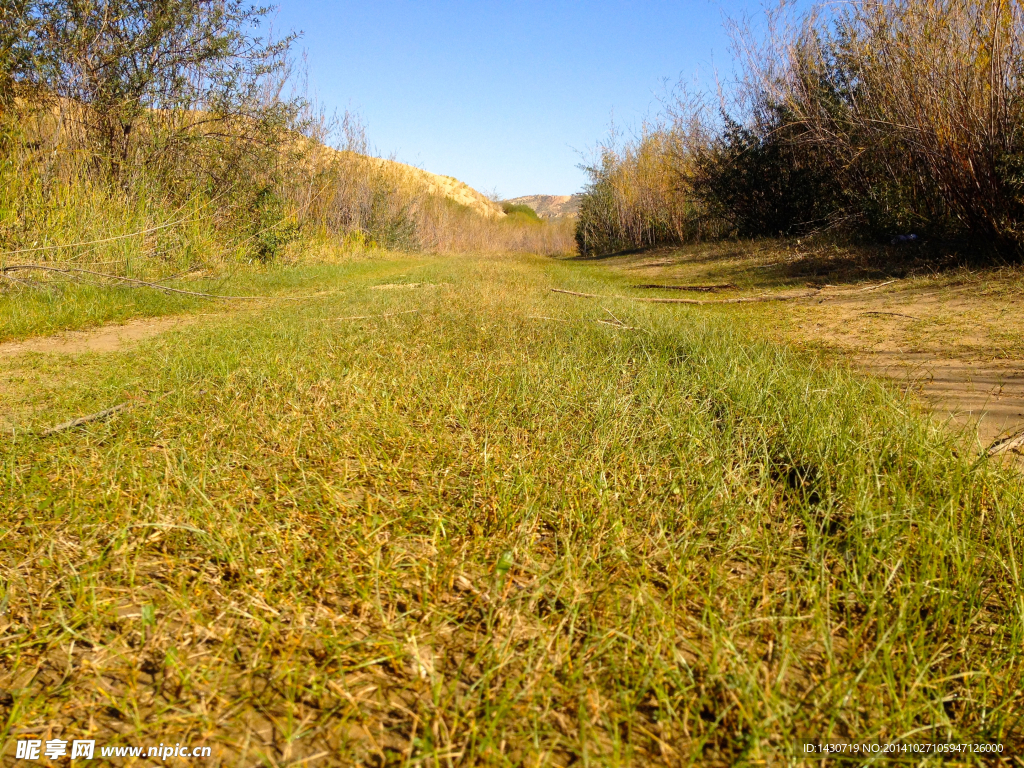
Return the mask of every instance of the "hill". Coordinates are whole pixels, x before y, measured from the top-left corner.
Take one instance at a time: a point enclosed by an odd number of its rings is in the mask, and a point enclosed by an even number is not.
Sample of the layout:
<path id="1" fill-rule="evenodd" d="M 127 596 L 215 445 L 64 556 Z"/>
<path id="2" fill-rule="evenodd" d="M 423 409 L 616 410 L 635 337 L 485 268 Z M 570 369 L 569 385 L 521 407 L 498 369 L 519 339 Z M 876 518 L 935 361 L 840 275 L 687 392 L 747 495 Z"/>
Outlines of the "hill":
<path id="1" fill-rule="evenodd" d="M 429 192 L 441 195 L 469 208 L 489 218 L 496 219 L 504 218 L 505 215 L 500 206 L 481 193 L 455 178 L 431 173 L 416 167 L 394 161 L 386 160 L 386 162 L 398 167 L 415 183 L 425 186 Z"/>
<path id="2" fill-rule="evenodd" d="M 504 202 L 527 205 L 536 211 L 538 215 L 544 218 L 566 218 L 575 217 L 578 213 L 580 203 L 582 196 L 578 194 L 572 195 L 531 195 L 514 198 Z"/>

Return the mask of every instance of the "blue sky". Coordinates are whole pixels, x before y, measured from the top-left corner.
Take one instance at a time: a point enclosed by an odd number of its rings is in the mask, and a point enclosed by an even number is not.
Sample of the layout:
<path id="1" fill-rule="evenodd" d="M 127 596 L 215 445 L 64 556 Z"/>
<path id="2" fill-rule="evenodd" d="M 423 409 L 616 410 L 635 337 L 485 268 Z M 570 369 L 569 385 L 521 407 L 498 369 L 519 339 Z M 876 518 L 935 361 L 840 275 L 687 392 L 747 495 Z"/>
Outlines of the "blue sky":
<path id="1" fill-rule="evenodd" d="M 274 27 L 304 32 L 300 45 L 308 54 L 310 86 L 328 110 L 349 108 L 361 115 L 373 146 L 382 154 L 433 172 L 453 176 L 480 190 L 511 197 L 529 194 L 569 194 L 578 190 L 585 178 L 576 167 L 584 154 L 606 135 L 611 119 L 627 128 L 658 109 L 658 96 L 665 94 L 665 80 L 712 81 L 714 68 L 726 77 L 731 69 L 724 18 L 759 13 L 760 4 L 746 0 L 674 2 L 464 1 L 438 2 L 281 0 Z"/>

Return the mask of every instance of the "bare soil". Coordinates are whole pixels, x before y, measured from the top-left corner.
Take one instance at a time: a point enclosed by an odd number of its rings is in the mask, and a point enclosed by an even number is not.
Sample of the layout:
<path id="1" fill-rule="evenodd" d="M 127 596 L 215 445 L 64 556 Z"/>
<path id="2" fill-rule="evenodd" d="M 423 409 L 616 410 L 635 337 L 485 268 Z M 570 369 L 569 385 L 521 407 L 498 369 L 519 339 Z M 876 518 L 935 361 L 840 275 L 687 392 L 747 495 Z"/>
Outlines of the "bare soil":
<path id="1" fill-rule="evenodd" d="M 40 337 L 19 341 L 0 343 L 0 359 L 12 357 L 27 353 L 56 354 L 74 355 L 90 352 L 110 352 L 117 351 L 128 345 L 193 322 L 195 316 L 176 316 L 171 317 L 139 319 L 122 325 L 111 325 L 83 331 L 72 331 L 50 336 Z"/>
<path id="2" fill-rule="evenodd" d="M 119 351 L 143 340 L 194 323 L 198 315 L 140 319 L 119 325 L 109 325 L 83 331 L 69 331 L 54 335 L 32 338 L 21 341 L 0 343 L 0 361 L 6 363 L 0 371 L 0 432 L 7 433 L 16 428 L 15 424 L 24 424 L 37 410 L 45 405 L 44 398 L 26 397 L 26 393 L 37 389 L 45 390 L 44 381 L 47 377 L 32 366 L 30 356 L 21 361 L 20 356 L 33 354 L 52 355 L 78 355 L 86 353 L 107 353 Z"/>

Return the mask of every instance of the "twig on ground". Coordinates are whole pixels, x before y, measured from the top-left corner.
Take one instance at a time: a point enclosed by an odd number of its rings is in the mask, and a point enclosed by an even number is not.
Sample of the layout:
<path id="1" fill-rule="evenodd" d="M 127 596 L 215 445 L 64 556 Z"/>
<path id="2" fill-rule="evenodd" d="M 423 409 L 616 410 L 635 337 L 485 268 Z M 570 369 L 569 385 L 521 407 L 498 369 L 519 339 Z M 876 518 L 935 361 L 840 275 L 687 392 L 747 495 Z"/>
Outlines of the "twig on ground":
<path id="1" fill-rule="evenodd" d="M 335 318 L 335 320 L 341 321 L 348 320 L 368 319 L 381 318 L 421 312 L 421 309 L 412 309 L 412 310 L 374 315 L 352 316 Z"/>
<path id="2" fill-rule="evenodd" d="M 656 289 L 677 290 L 695 292 L 715 292 L 723 290 L 735 289 L 736 285 L 730 284 L 702 285 L 670 285 L 648 284 L 638 284 L 631 287 L 639 289 Z"/>
<path id="3" fill-rule="evenodd" d="M 11 276 L 0 273 L 0 277 L 9 282 L 15 284 L 20 288 L 23 287 L 23 288 L 32 289 L 35 287 L 26 281 L 15 278 Z"/>
<path id="4" fill-rule="evenodd" d="M 871 286 L 859 289 L 857 289 L 861 292 L 872 291 L 880 288 L 894 283 L 899 281 L 896 279 L 892 279 L 877 285 Z"/>
<path id="5" fill-rule="evenodd" d="M 41 436 L 45 437 L 53 435 L 84 424 L 103 419 L 115 414 L 127 407 L 130 403 L 122 403 L 99 412 L 75 419 L 50 428 L 42 432 Z"/>
<path id="6" fill-rule="evenodd" d="M 650 303 L 662 303 L 700 305 L 748 303 L 795 300 L 814 297 L 820 293 L 820 289 L 803 294 L 793 295 L 745 297 L 731 299 L 709 300 L 640 297 L 618 296 L 605 296 L 551 288 L 552 292 L 587 298 L 614 299 Z"/>
<path id="7" fill-rule="evenodd" d="M 1024 429 L 1008 437 L 998 440 L 987 449 L 986 453 L 989 457 L 1012 451 L 1021 452 L 1017 450 L 1024 448 Z"/>
<path id="8" fill-rule="evenodd" d="M 618 318 L 606 307 L 601 308 L 611 317 L 615 324 L 622 326 L 625 326 L 625 323 Z"/>
<path id="9" fill-rule="evenodd" d="M 915 321 L 921 319 L 916 317 L 904 314 L 891 312 L 877 311 L 866 311 L 858 314 L 862 315 L 879 315 L 900 317 L 915 320 Z"/>
<path id="10" fill-rule="evenodd" d="M 607 325 L 618 329 L 627 330 L 642 330 L 641 328 L 630 326 L 617 322 L 613 322 L 602 320 L 595 320 L 594 322 L 601 324 Z"/>

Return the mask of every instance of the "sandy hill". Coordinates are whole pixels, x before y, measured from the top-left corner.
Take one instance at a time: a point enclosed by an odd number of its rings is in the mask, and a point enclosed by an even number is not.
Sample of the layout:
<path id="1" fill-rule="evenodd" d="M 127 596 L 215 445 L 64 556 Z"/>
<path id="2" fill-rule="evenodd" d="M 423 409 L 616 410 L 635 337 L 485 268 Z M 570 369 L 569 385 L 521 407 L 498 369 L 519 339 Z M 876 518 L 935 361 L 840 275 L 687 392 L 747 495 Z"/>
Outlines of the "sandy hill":
<path id="1" fill-rule="evenodd" d="M 425 186 L 429 192 L 441 195 L 470 208 L 490 218 L 503 218 L 505 215 L 500 206 L 481 193 L 453 177 L 434 174 L 415 167 L 394 161 L 386 160 L 382 162 L 388 163 L 401 170 L 413 183 Z"/>
<path id="2" fill-rule="evenodd" d="M 546 218 L 562 218 L 575 217 L 578 212 L 582 195 L 576 194 L 571 196 L 559 195 L 529 195 L 507 200 L 508 203 L 529 205 L 539 216 Z"/>
<path id="3" fill-rule="evenodd" d="M 337 150 L 321 144 L 312 153 L 314 157 L 311 162 L 317 162 L 315 158 L 318 152 L 336 153 L 342 156 L 369 161 L 395 172 L 409 187 L 425 189 L 428 193 L 441 195 L 469 208 L 489 218 L 499 219 L 504 218 L 505 214 L 500 205 L 456 178 L 431 173 L 413 166 L 388 159 L 365 155 L 346 150 Z M 301 146 L 307 150 L 311 146 L 308 139 L 300 138 Z"/>

